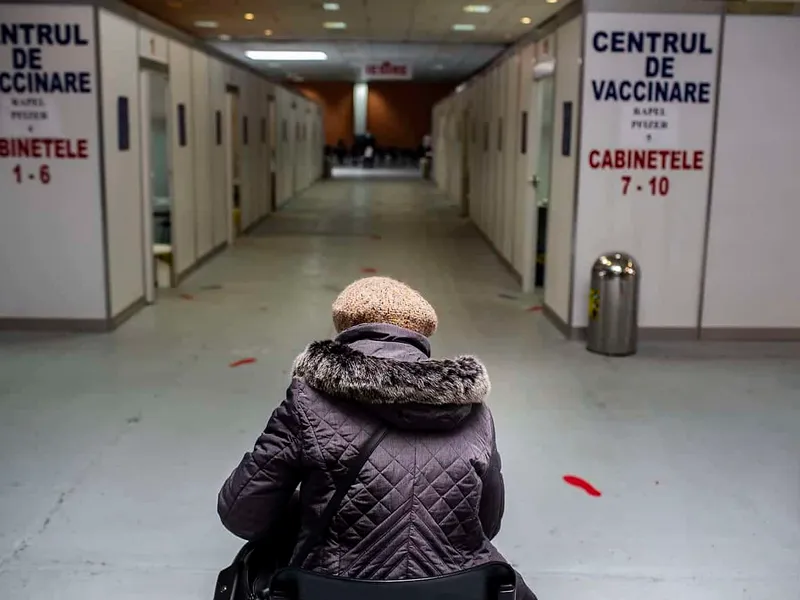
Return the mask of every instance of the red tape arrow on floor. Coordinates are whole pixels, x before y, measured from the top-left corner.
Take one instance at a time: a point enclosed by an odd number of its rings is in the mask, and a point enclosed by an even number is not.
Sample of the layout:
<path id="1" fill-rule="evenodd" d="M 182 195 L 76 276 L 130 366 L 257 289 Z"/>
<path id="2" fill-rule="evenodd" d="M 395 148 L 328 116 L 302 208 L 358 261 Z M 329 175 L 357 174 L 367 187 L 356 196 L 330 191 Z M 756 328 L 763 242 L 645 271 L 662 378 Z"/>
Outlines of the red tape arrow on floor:
<path id="1" fill-rule="evenodd" d="M 232 368 L 238 367 L 243 365 L 252 364 L 256 362 L 256 358 L 246 358 L 235 361 L 229 365 Z"/>
<path id="2" fill-rule="evenodd" d="M 563 478 L 566 483 L 584 490 L 588 495 L 595 497 L 599 497 L 602 495 L 601 492 L 588 482 L 582 478 L 572 475 L 565 475 Z"/>

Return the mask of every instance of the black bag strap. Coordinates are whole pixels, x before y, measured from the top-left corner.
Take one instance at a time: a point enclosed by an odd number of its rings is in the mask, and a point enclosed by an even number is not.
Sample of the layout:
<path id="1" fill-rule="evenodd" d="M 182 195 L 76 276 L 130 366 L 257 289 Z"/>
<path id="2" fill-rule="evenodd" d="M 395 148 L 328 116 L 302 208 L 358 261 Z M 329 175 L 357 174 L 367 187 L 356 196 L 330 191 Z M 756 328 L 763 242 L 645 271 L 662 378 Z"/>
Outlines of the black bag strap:
<path id="1" fill-rule="evenodd" d="M 334 494 L 325 507 L 320 517 L 301 547 L 291 562 L 290 567 L 301 567 L 304 562 L 314 548 L 322 539 L 348 491 L 352 487 L 364 465 L 386 435 L 388 430 L 384 427 L 379 427 L 370 437 L 350 466 L 344 476 L 337 482 Z"/>

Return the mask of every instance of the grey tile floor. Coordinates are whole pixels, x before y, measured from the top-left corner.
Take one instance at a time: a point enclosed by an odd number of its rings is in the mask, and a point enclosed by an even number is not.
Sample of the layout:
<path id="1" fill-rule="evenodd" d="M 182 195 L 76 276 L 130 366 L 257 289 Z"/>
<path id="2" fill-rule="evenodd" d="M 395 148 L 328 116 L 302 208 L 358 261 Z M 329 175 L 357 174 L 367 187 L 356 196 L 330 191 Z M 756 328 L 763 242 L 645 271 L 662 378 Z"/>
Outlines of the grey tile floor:
<path id="1" fill-rule="evenodd" d="M 334 181 L 315 186 L 231 250 L 204 267 L 176 293 L 166 294 L 114 334 L 99 336 L 0 334 L 0 600 L 210 599 L 216 571 L 231 559 L 239 544 L 220 527 L 215 514 L 216 490 L 284 395 L 291 361 L 308 341 L 332 334 L 329 307 L 338 290 L 368 269 L 407 280 L 426 294 L 440 311 L 441 329 L 433 339 L 436 354 L 476 353 L 488 364 L 493 381 L 492 397 L 507 484 L 507 512 L 498 544 L 543 600 L 788 600 L 800 598 L 800 348 L 795 345 L 646 344 L 635 358 L 608 359 L 588 354 L 580 345 L 564 341 L 530 305 L 480 237 L 430 185 L 417 181 Z M 586 478 L 602 491 L 602 498 L 593 498 L 561 481 L 567 472 Z M 254 357 L 257 363 L 230 369 L 232 360 Z"/>

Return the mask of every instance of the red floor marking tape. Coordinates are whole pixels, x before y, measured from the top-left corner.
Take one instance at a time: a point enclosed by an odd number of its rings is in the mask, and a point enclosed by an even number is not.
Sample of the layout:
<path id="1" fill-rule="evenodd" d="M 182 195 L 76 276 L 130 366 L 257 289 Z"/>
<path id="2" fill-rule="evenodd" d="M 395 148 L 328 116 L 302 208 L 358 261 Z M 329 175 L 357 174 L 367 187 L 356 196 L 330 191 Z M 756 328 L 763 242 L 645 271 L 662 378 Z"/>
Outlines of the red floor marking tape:
<path id="1" fill-rule="evenodd" d="M 372 274 L 377 273 L 377 269 L 370 267 L 365 267 L 361 269 L 361 272 L 367 274 Z"/>
<path id="2" fill-rule="evenodd" d="M 565 475 L 563 478 L 566 483 L 573 486 L 578 487 L 582 489 L 591 496 L 599 497 L 603 494 L 598 490 L 588 482 L 581 478 L 571 475 Z"/>
<path id="3" fill-rule="evenodd" d="M 232 368 L 238 367 L 243 365 L 252 364 L 256 362 L 256 358 L 246 358 L 235 361 L 229 365 Z"/>
<path id="4" fill-rule="evenodd" d="M 539 305 L 534 305 L 536 306 L 532 306 L 527 309 L 528 312 L 539 312 L 543 310 L 543 307 Z"/>
<path id="5" fill-rule="evenodd" d="M 194 296 L 190 294 L 186 293 L 182 294 L 181 293 L 180 297 L 185 300 L 194 300 Z"/>

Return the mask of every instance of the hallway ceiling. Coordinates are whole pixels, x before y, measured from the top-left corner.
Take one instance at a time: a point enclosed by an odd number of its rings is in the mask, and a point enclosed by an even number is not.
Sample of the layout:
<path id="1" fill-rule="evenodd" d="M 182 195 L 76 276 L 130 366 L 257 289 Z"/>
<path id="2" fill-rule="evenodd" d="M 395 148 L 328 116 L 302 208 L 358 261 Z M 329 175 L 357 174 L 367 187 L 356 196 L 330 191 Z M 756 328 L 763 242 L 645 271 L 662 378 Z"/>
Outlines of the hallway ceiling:
<path id="1" fill-rule="evenodd" d="M 560 10 L 573 0 L 486 0 L 337 0 L 338 10 L 325 10 L 323 1 L 307 0 L 125 0 L 130 4 L 178 28 L 209 41 L 216 47 L 241 60 L 249 61 L 244 56 L 244 50 L 322 50 L 329 54 L 329 61 L 317 63 L 282 63 L 280 69 L 257 63 L 249 63 L 267 71 L 287 72 L 308 79 L 353 80 L 364 63 L 385 60 L 411 62 L 416 79 L 461 79 L 481 67 L 505 47 Z M 465 12 L 465 5 L 490 5 L 489 13 Z M 326 29 L 325 22 L 339 22 L 347 24 L 345 29 Z M 473 31 L 455 31 L 453 25 L 475 26 Z"/>
<path id="2" fill-rule="evenodd" d="M 251 61 L 252 65 L 263 70 L 271 78 L 297 81 L 306 80 L 325 80 L 358 81 L 363 64 L 387 61 L 411 65 L 415 80 L 442 81 L 459 81 L 468 77 L 504 50 L 506 46 L 501 44 L 459 44 L 340 42 L 281 42 L 265 43 L 261 40 L 252 42 L 210 42 L 214 46 L 238 60 L 248 61 L 244 53 L 249 50 L 324 51 L 329 59 L 323 62 L 297 62 Z"/>

